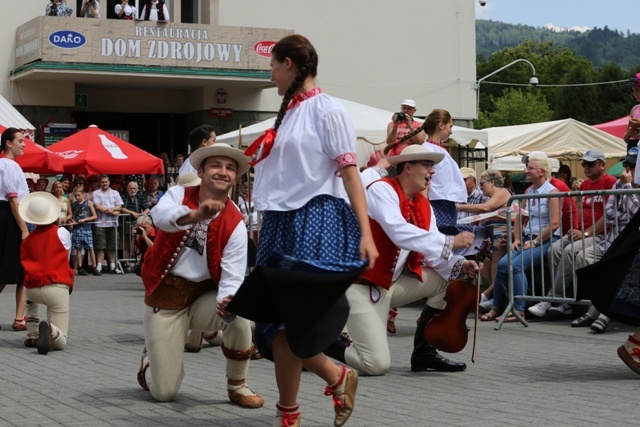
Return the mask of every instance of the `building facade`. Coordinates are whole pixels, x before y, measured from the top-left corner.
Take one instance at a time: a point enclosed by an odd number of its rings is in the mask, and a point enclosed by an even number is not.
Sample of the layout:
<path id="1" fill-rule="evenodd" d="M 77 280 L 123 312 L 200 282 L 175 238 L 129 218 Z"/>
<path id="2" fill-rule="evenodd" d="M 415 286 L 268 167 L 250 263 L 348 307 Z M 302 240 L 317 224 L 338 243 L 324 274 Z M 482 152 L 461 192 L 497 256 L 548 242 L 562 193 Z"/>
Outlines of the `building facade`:
<path id="1" fill-rule="evenodd" d="M 398 110 L 401 99 L 414 98 L 418 105 L 417 116 L 424 116 L 434 108 L 446 108 L 460 123 L 475 118 L 475 21 L 473 0 L 409 0 L 400 4 L 381 0 L 324 1 L 298 0 L 166 0 L 170 18 L 168 22 L 117 19 L 113 8 L 121 1 L 101 0 L 101 19 L 77 17 L 82 0 L 66 0 L 75 11 L 71 17 L 44 16 L 47 1 L 6 0 L 6 12 L 0 18 L 0 33 L 7 42 L 0 45 L 0 57 L 5 58 L 0 80 L 0 93 L 36 127 L 36 138 L 40 127 L 48 123 L 76 123 L 81 130 L 93 123 L 104 129 L 125 131 L 131 142 L 154 154 L 165 152 L 171 157 L 186 152 L 186 136 L 191 128 L 202 123 L 212 124 L 219 135 L 273 116 L 281 101 L 270 80 L 269 51 L 274 42 L 287 34 L 298 33 L 311 39 L 319 54 L 318 82 L 324 91 L 338 97 L 392 111 Z M 130 0 L 140 11 L 146 0 Z"/>

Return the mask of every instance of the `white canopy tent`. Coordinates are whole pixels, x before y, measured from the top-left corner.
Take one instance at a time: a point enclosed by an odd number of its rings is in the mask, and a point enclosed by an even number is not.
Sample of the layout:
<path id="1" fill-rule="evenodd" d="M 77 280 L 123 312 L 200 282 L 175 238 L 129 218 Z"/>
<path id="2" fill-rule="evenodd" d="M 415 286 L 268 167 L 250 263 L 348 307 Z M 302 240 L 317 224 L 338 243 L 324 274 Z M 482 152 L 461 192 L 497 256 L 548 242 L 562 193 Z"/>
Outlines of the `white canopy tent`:
<path id="1" fill-rule="evenodd" d="M 344 104 L 354 124 L 358 141 L 357 153 L 359 166 L 365 165 L 370 155 L 385 146 L 387 125 L 391 120 L 394 112 L 384 110 L 342 99 L 338 99 Z M 487 132 L 483 131 L 454 126 L 452 139 L 460 145 L 469 145 L 474 148 L 484 148 L 487 144 Z M 266 130 L 272 127 L 275 121 L 275 117 L 264 121 L 242 128 L 242 136 L 241 147 L 247 147 Z M 239 131 L 233 131 L 216 137 L 216 141 L 228 143 L 233 146 L 238 146 Z"/>
<path id="2" fill-rule="evenodd" d="M 521 156 L 532 151 L 543 151 L 550 157 L 568 163 L 573 171 L 579 171 L 577 164 L 586 151 L 593 148 L 601 150 L 607 159 L 618 160 L 626 155 L 626 145 L 623 140 L 614 136 L 573 119 L 553 121 L 513 126 L 497 127 L 485 129 L 489 136 L 489 155 L 491 168 L 502 170 L 522 170 Z"/>
<path id="3" fill-rule="evenodd" d="M 35 127 L 16 109 L 13 106 L 7 99 L 0 95 L 0 124 L 6 127 L 13 127 L 21 130 L 27 136 L 32 139 L 34 139 L 35 133 Z"/>

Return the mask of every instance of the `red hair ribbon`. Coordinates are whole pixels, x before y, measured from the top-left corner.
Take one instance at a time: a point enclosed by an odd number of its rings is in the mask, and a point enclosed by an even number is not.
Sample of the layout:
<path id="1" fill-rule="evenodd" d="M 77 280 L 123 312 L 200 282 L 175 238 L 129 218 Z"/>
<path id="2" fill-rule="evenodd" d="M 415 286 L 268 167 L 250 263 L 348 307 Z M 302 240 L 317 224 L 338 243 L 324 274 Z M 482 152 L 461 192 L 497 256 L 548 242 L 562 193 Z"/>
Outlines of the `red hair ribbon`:
<path id="1" fill-rule="evenodd" d="M 277 133 L 276 129 L 270 128 L 265 131 L 265 133 L 256 139 L 245 151 L 245 155 L 251 157 L 258 151 L 258 150 L 262 145 L 262 151 L 260 157 L 254 161 L 251 162 L 252 167 L 253 166 L 263 160 L 269 155 L 274 143 Z"/>

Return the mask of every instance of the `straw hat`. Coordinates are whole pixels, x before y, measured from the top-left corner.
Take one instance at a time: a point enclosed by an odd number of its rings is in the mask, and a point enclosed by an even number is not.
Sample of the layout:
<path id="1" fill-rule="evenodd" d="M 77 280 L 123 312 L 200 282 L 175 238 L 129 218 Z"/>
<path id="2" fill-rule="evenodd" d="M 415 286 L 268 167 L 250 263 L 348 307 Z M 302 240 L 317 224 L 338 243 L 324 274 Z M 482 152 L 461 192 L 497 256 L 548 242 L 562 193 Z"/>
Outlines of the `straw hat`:
<path id="1" fill-rule="evenodd" d="M 401 151 L 400 155 L 390 156 L 387 160 L 392 166 L 396 166 L 401 163 L 424 160 L 433 161 L 435 165 L 444 159 L 444 154 L 436 152 L 430 151 L 422 145 L 409 145 Z"/>
<path id="2" fill-rule="evenodd" d="M 203 160 L 215 156 L 227 157 L 235 160 L 238 166 L 237 175 L 242 175 L 249 170 L 251 158 L 245 155 L 244 152 L 225 143 L 215 143 L 214 145 L 198 148 L 188 157 L 191 164 L 195 169 L 199 168 Z"/>
<path id="3" fill-rule="evenodd" d="M 49 192 L 38 191 L 29 194 L 22 199 L 19 205 L 19 212 L 20 216 L 25 222 L 36 225 L 47 225 L 58 221 L 61 210 L 60 204 L 57 198 Z"/>
<path id="4" fill-rule="evenodd" d="M 180 185 L 186 187 L 200 185 L 201 181 L 201 180 L 194 171 L 189 171 L 179 175 L 177 182 L 177 185 Z"/>

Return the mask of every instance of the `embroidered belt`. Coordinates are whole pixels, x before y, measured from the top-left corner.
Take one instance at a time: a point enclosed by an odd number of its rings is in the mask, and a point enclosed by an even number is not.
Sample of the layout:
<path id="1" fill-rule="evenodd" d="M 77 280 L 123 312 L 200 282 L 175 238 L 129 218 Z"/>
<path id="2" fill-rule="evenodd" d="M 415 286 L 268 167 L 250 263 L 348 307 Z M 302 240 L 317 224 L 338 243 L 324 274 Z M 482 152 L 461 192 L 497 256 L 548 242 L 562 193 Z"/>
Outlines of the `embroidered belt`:
<path id="1" fill-rule="evenodd" d="M 217 285 L 211 278 L 200 282 L 194 282 L 174 275 L 168 274 L 163 280 L 155 291 L 150 295 L 145 295 L 144 301 L 146 305 L 159 309 L 179 310 L 188 307 L 195 302 L 195 300 L 208 291 L 218 289 Z"/>

